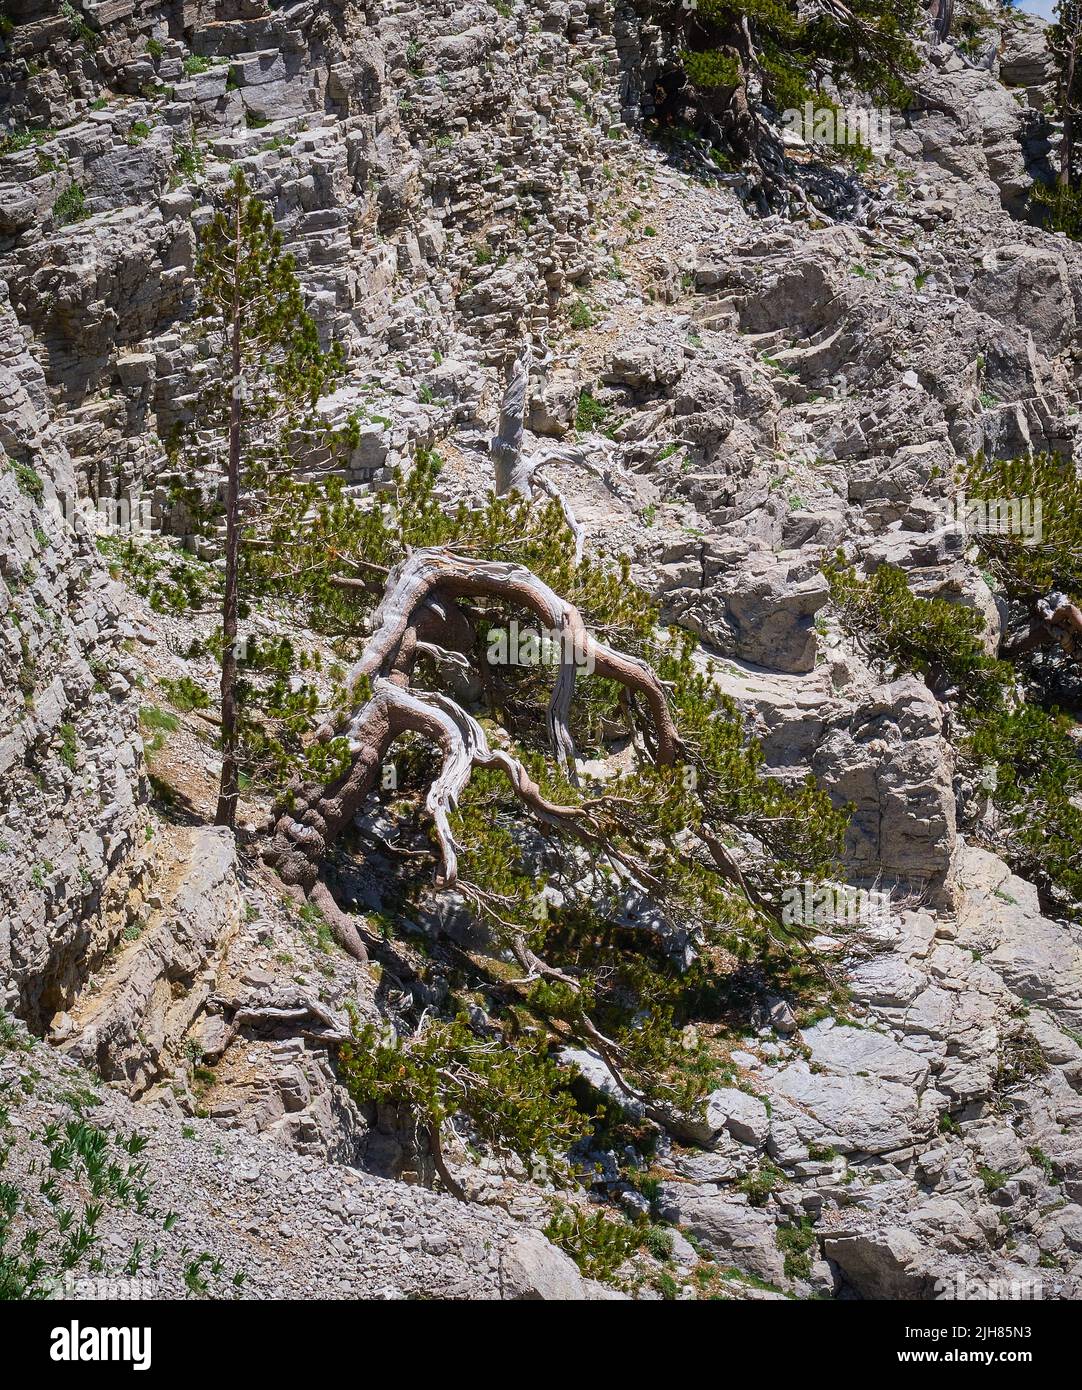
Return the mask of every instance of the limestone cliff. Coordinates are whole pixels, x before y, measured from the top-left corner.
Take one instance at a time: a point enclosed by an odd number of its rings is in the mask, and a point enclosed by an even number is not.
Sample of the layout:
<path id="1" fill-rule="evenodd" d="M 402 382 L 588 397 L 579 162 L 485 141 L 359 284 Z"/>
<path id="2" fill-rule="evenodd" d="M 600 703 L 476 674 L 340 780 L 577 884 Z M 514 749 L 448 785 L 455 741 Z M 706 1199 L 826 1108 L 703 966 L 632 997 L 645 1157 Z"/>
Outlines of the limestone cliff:
<path id="1" fill-rule="evenodd" d="M 115 1133 L 148 1132 L 164 1213 L 190 1196 L 177 1238 L 223 1263 L 215 1296 L 606 1297 L 542 1236 L 552 1192 L 463 1143 L 451 1158 L 476 1207 L 430 1192 L 434 1159 L 403 1115 L 353 1105 L 337 1080 L 326 1039 L 385 1008 L 388 982 L 332 950 L 225 835 L 213 829 L 214 723 L 170 696 L 182 677 L 212 689 L 211 615 L 156 612 L 96 543 L 95 509 L 145 522 L 153 539 L 214 562 L 217 546 L 191 527 L 170 445 L 201 381 L 194 236 L 234 164 L 274 211 L 322 334 L 345 345 L 348 375 L 324 411 L 357 426 L 344 480 L 361 496 L 438 444 L 445 503 L 484 495 L 505 373 L 526 337 L 537 344 L 527 403 L 528 440 L 573 440 L 593 466 L 554 468 L 592 549 L 630 556 L 635 577 L 722 659 L 721 679 L 780 778 L 815 777 L 854 812 L 845 851 L 851 879 L 896 890 L 889 920 L 820 946 L 849 991 L 846 1016 L 798 1017 L 783 999 L 767 1000 L 726 1045 L 732 1082 L 713 1091 L 696 1140 L 661 1134 L 646 1199 L 603 1147 L 584 1155 L 582 1192 L 674 1228 L 669 1252 L 636 1256 L 622 1286 L 641 1297 L 704 1287 L 730 1297 L 931 1297 L 968 1279 L 1042 1282 L 1046 1299 L 1082 1290 L 1082 941 L 986 848 L 980 798 L 960 781 L 948 711 L 919 678 L 876 670 L 845 638 L 831 610 L 822 561 L 842 543 L 869 568 L 899 566 L 915 591 L 972 607 L 994 651 L 1003 617 L 986 580 L 942 521 L 954 463 L 972 453 L 1079 452 L 1078 340 L 1082 252 L 1024 219 L 1027 195 L 1055 149 L 1042 25 L 1006 15 L 964 48 L 928 42 L 914 108 L 893 122 L 888 156 L 837 182 L 836 203 L 811 221 L 759 215 L 749 174 L 709 159 L 685 132 L 647 129 L 653 82 L 670 58 L 644 7 L 612 0 L 329 0 L 82 0 L 67 6 L 6 0 L 0 68 L 0 467 L 0 983 L 7 1012 L 0 1077 L 12 1089 L 30 1064 L 49 1080 L 27 1105 L 17 1163 L 33 1162 L 36 1128 L 69 1113 L 71 1088 L 92 1086 Z M 181 1258 L 170 1245 L 153 1275 L 166 1295 L 184 1287 Z M 140 1238 L 142 1210 L 109 1214 L 118 1243 Z M 590 1083 L 604 1086 L 588 1053 L 572 1060 Z M 816 1231 L 793 1261 L 786 1232 Z"/>

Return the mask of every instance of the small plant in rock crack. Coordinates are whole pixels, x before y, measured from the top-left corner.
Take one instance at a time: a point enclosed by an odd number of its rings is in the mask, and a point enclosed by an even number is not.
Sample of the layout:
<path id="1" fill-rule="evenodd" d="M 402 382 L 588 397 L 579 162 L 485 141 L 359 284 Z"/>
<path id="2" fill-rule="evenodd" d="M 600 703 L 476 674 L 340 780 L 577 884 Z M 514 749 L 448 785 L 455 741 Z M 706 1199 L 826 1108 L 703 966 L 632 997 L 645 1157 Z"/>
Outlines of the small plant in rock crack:
<path id="1" fill-rule="evenodd" d="M 570 1255 L 585 1276 L 599 1280 L 610 1280 L 644 1243 L 647 1235 L 645 1226 L 636 1226 L 621 1218 L 613 1218 L 600 1209 L 587 1210 L 580 1206 L 564 1205 L 556 1211 L 544 1228 L 544 1233 L 552 1243 Z"/>
<path id="2" fill-rule="evenodd" d="M 594 316 L 589 306 L 581 298 L 577 298 L 572 304 L 568 317 L 570 325 L 573 329 L 580 331 L 590 328 L 594 322 Z"/>
<path id="3" fill-rule="evenodd" d="M 749 1173 L 736 1184 L 736 1190 L 745 1194 L 752 1206 L 764 1206 L 770 1196 L 785 1180 L 785 1176 L 775 1165 L 765 1161 L 760 1167 Z"/>
<path id="4" fill-rule="evenodd" d="M 1001 1038 L 993 1087 L 998 1094 L 1017 1086 L 1024 1084 L 1048 1072 L 1049 1066 L 1036 1037 L 1028 1027 L 1021 1024 Z"/>
<path id="5" fill-rule="evenodd" d="M 812 1254 L 817 1242 L 817 1234 L 810 1218 L 804 1217 L 797 1223 L 778 1227 L 775 1238 L 778 1249 L 782 1251 L 784 1256 L 784 1270 L 786 1277 L 792 1280 L 807 1281 L 811 1275 Z"/>
<path id="6" fill-rule="evenodd" d="M 91 50 L 97 49 L 102 43 L 102 35 L 90 26 L 83 15 L 70 0 L 61 0 L 60 11 L 61 16 L 68 21 L 70 37 Z"/>
<path id="7" fill-rule="evenodd" d="M 988 1166 L 979 1166 L 978 1175 L 986 1190 L 990 1194 L 1000 1190 L 1009 1182 L 1009 1174 L 992 1168 Z"/>
<path id="8" fill-rule="evenodd" d="M 16 483 L 22 492 L 39 506 L 44 502 L 44 496 L 45 484 L 39 473 L 29 464 L 21 460 L 13 460 L 10 465 Z"/>
<path id="9" fill-rule="evenodd" d="M 60 726 L 60 759 L 70 772 L 75 770 L 78 753 L 78 742 L 75 726 L 69 723 L 65 723 Z"/>
<path id="10" fill-rule="evenodd" d="M 61 227 L 87 219 L 91 215 L 86 203 L 85 191 L 79 183 L 71 183 L 60 195 L 53 204 L 52 215 L 57 226 Z"/>
<path id="11" fill-rule="evenodd" d="M 185 1285 L 193 1296 L 201 1297 L 209 1291 L 211 1284 L 211 1278 L 217 1278 L 222 1273 L 223 1263 L 221 1259 L 212 1255 L 208 1252 L 202 1252 L 186 1265 L 183 1274 Z M 239 1282 L 234 1275 L 233 1283 L 238 1287 L 243 1283 L 243 1275 Z"/>
<path id="12" fill-rule="evenodd" d="M 611 411 L 609 406 L 598 400 L 590 389 L 584 387 L 580 393 L 576 407 L 574 426 L 579 433 L 607 433 Z"/>

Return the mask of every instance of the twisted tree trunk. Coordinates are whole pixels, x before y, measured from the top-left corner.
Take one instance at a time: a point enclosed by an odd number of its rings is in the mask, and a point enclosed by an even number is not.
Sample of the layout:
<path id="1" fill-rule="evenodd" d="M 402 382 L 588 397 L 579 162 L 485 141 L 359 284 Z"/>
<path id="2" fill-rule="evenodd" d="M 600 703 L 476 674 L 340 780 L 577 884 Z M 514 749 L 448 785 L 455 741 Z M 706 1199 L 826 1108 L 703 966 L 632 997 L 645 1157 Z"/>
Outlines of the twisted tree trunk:
<path id="1" fill-rule="evenodd" d="M 498 431 L 491 444 L 495 473 L 495 490 L 498 496 L 517 494 L 527 498 L 531 496 L 529 472 L 524 459 L 523 442 L 529 378 L 533 358 L 530 346 L 526 344 L 510 369 L 502 402 Z"/>
<path id="2" fill-rule="evenodd" d="M 576 751 L 568 723 L 579 665 L 613 681 L 644 700 L 650 714 L 656 762 L 665 765 L 675 762 L 681 744 L 663 686 L 647 663 L 602 643 L 591 634 L 578 610 L 524 566 L 462 557 L 444 548 L 417 551 L 391 574 L 363 655 L 349 673 L 350 684 L 371 680 L 371 696 L 337 726 L 324 725 L 319 739 L 346 738 L 352 762 L 344 774 L 325 786 L 292 787 L 287 802 L 279 807 L 262 858 L 284 883 L 318 902 L 337 932 L 351 920 L 336 909 L 320 876 L 321 866 L 380 780 L 381 768 L 394 741 L 409 731 L 430 740 L 442 753 L 442 766 L 428 793 L 426 808 L 435 825 L 445 888 L 457 882 L 457 849 L 448 820 L 475 767 L 499 767 L 528 811 L 541 823 L 559 824 L 589 841 L 593 832 L 588 808 L 562 806 L 547 800 L 521 763 L 503 751 L 491 749 L 478 721 L 448 696 L 409 688 L 416 657 L 427 651 L 464 661 L 473 631 L 457 601 L 466 598 L 494 601 L 529 612 L 556 637 L 559 659 L 549 710 L 549 732 L 555 754 L 573 778 Z M 348 945 L 358 955 L 358 941 Z"/>
<path id="3" fill-rule="evenodd" d="M 564 495 L 545 474 L 547 466 L 558 463 L 579 467 L 604 481 L 611 491 L 616 492 L 612 477 L 591 462 L 581 450 L 570 446 L 549 446 L 528 454 L 525 445 L 525 419 L 528 400 L 528 383 L 533 360 L 531 346 L 526 343 L 510 369 L 502 401 L 498 433 L 492 438 L 490 449 L 494 462 L 494 485 L 497 496 L 516 496 L 531 500 L 540 494 L 548 497 L 558 504 L 574 539 L 574 562 L 576 566 L 581 562 L 585 543 L 585 531 Z"/>

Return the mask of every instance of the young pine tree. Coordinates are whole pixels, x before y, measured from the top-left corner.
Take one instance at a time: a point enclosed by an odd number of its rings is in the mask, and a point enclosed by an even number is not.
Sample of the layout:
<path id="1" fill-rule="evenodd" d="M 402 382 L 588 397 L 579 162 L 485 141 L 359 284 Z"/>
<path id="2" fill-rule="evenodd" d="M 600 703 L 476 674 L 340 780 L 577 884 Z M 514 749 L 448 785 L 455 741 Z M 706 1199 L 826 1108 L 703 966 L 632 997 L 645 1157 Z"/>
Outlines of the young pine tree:
<path id="1" fill-rule="evenodd" d="M 200 476 L 224 476 L 225 551 L 222 614 L 221 734 L 222 767 L 216 823 L 230 827 L 235 825 L 239 785 L 237 750 L 239 721 L 238 698 L 241 549 L 253 505 L 277 472 L 289 466 L 289 444 L 341 367 L 338 351 L 323 352 L 316 327 L 306 310 L 292 255 L 286 253 L 269 208 L 250 191 L 242 171 L 237 170 L 214 215 L 200 232 L 196 268 L 200 316 L 207 325 L 208 370 L 195 413 L 187 453 Z"/>
<path id="2" fill-rule="evenodd" d="M 1058 180 L 1060 188 L 1066 189 L 1074 186 L 1074 171 L 1075 135 L 1079 109 L 1082 104 L 1082 0 L 1058 0 L 1055 10 L 1055 21 L 1047 32 L 1047 43 L 1055 59 L 1057 68 L 1057 93 L 1063 130 L 1063 139 Z"/>

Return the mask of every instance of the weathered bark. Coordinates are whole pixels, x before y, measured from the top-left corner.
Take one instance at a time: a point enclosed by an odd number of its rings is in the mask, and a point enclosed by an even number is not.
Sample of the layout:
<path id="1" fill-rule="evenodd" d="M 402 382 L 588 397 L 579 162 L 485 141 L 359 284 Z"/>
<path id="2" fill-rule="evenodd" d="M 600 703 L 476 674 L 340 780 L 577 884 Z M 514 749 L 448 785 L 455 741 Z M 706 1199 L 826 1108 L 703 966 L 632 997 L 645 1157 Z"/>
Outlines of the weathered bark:
<path id="1" fill-rule="evenodd" d="M 273 1006 L 249 1007 L 219 996 L 212 996 L 208 1002 L 225 1011 L 232 1011 L 232 1019 L 227 1031 L 213 1048 L 204 1050 L 202 1054 L 204 1060 L 213 1062 L 223 1056 L 243 1029 L 285 1030 L 291 1036 L 302 1036 L 324 1045 L 348 1043 L 352 1034 L 321 1005 L 312 1000 L 307 1000 L 292 1007 L 277 1007 Z"/>
<path id="2" fill-rule="evenodd" d="M 580 564 L 584 550 L 585 533 L 566 497 L 543 472 L 550 464 L 559 463 L 582 467 L 612 487 L 612 481 L 579 450 L 564 446 L 549 446 L 532 455 L 525 452 L 525 417 L 532 352 L 527 344 L 511 367 L 502 403 L 498 433 L 492 438 L 491 451 L 494 461 L 494 483 L 497 496 L 519 496 L 528 500 L 541 493 L 557 502 L 574 539 L 574 564 Z"/>
<path id="3" fill-rule="evenodd" d="M 461 1202 L 468 1202 L 468 1195 L 463 1187 L 449 1170 L 443 1151 L 439 1125 L 431 1125 L 427 1130 L 430 1153 L 437 1173 L 449 1193 Z"/>
<path id="4" fill-rule="evenodd" d="M 485 598 L 529 610 L 559 643 L 561 658 L 549 711 L 549 729 L 554 750 L 560 762 L 573 771 L 574 747 L 567 724 L 579 666 L 610 679 L 645 697 L 658 739 L 657 762 L 668 765 L 674 761 L 679 740 L 662 684 L 646 662 L 616 651 L 592 637 L 577 609 L 524 567 L 505 562 L 475 560 L 444 549 L 429 549 L 415 553 L 394 572 L 374 619 L 375 629 L 361 660 L 350 670 L 349 681 L 391 671 L 409 632 L 412 615 L 430 598 Z"/>
<path id="5" fill-rule="evenodd" d="M 1003 645 L 1002 655 L 1013 659 L 1039 648 L 1058 645 L 1066 655 L 1076 660 L 1082 657 L 1082 610 L 1061 592 L 1053 592 L 1047 596 L 1030 602 L 1028 617 L 1025 627 L 1015 631 Z"/>
<path id="6" fill-rule="evenodd" d="M 523 455 L 524 426 L 532 352 L 527 342 L 511 367 L 503 396 L 498 433 L 492 440 L 491 449 L 495 470 L 495 490 L 498 496 L 518 494 L 529 499 L 531 492 L 530 482 Z"/>
<path id="7" fill-rule="evenodd" d="M 439 749 L 442 763 L 427 792 L 426 809 L 434 828 L 439 857 L 437 887 L 457 888 L 466 900 L 499 919 L 500 903 L 459 876 L 459 847 L 450 819 L 476 768 L 499 769 L 533 823 L 578 840 L 593 855 L 617 868 L 642 892 L 663 893 L 664 887 L 633 854 L 614 842 L 611 819 L 620 798 L 603 796 L 566 805 L 549 800 L 518 758 L 489 744 L 483 727 L 461 704 L 444 694 L 413 689 L 410 683 L 417 657 L 427 655 L 457 664 L 476 654 L 475 629 L 460 600 L 524 609 L 563 640 L 549 717 L 553 746 L 573 770 L 574 749 L 568 724 L 577 668 L 568 651 L 647 704 L 654 762 L 670 766 L 685 754 L 662 683 L 647 663 L 596 640 L 578 610 L 523 565 L 479 560 L 437 547 L 412 554 L 391 573 L 362 657 L 350 673 L 351 682 L 370 682 L 370 695 L 336 726 L 325 726 L 319 737 L 347 739 L 351 764 L 331 785 L 295 788 L 290 804 L 281 808 L 263 850 L 263 860 L 287 887 L 318 905 L 340 941 L 363 960 L 365 950 L 357 924 L 337 906 L 320 873 L 338 841 L 380 782 L 381 769 L 395 740 L 407 732 L 417 734 Z M 641 1106 L 649 1119 L 678 1133 L 692 1132 L 674 1106 L 653 1100 L 631 1081 L 625 1050 L 599 1028 L 585 1007 L 574 1028 L 601 1059 L 621 1092 Z M 581 995 L 581 981 L 540 958 L 518 926 L 507 921 L 508 943 L 523 973 L 518 980 L 501 980 L 500 986 L 524 998 L 532 980 L 547 978 Z M 721 841 L 699 832 L 718 872 L 758 906 L 767 906 Z M 438 1130 L 428 1133 L 433 1163 L 447 1191 L 464 1198 L 463 1188 L 446 1163 Z M 289 1024 L 288 1016 L 247 1014 L 234 1024 Z M 309 1027 L 307 1014 L 295 1021 Z"/>
<path id="8" fill-rule="evenodd" d="M 1067 655 L 1077 658 L 1082 654 L 1082 610 L 1063 593 L 1056 592 L 1048 596 L 1040 605 L 1042 617 L 1052 631 L 1055 639 Z"/>
<path id="9" fill-rule="evenodd" d="M 393 742 L 407 731 L 422 735 L 442 751 L 443 764 L 428 793 L 426 807 L 436 829 L 445 887 L 457 882 L 457 850 L 449 818 L 475 767 L 499 767 L 506 775 L 514 791 L 539 822 L 569 826 L 588 841 L 592 835 L 588 811 L 549 802 L 516 758 L 489 747 L 484 731 L 468 712 L 444 695 L 409 690 L 408 683 L 417 655 L 435 650 L 456 659 L 473 635 L 456 600 L 468 597 L 499 601 L 531 611 L 559 640 L 560 659 L 549 714 L 550 737 L 557 754 L 573 775 L 575 751 L 568 723 L 579 663 L 642 696 L 650 712 L 656 761 L 668 765 L 675 761 L 681 745 L 663 686 L 647 663 L 600 643 L 588 631 L 579 611 L 523 566 L 460 556 L 443 548 L 416 552 L 392 573 L 363 656 L 348 675 L 351 686 L 364 677 L 372 682 L 371 697 L 338 727 L 324 726 L 320 738 L 346 738 L 352 759 L 347 772 L 326 787 L 293 788 L 291 803 L 281 809 L 262 857 L 284 883 L 323 900 L 319 904 L 333 927 L 339 927 L 326 900 L 331 896 L 320 882 L 320 867 L 379 781 L 381 769 Z"/>
<path id="10" fill-rule="evenodd" d="M 928 11 L 938 41 L 943 42 L 949 37 L 953 22 L 954 0 L 930 0 Z"/>

